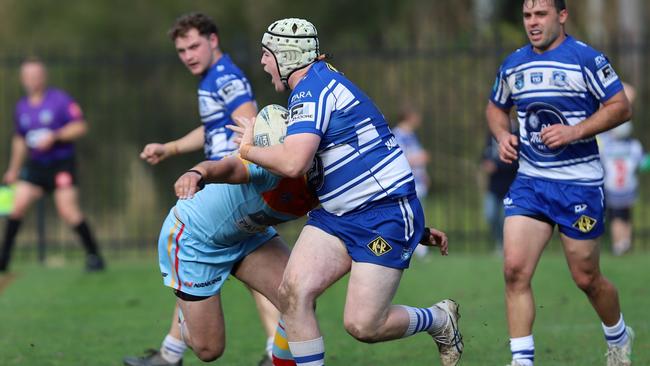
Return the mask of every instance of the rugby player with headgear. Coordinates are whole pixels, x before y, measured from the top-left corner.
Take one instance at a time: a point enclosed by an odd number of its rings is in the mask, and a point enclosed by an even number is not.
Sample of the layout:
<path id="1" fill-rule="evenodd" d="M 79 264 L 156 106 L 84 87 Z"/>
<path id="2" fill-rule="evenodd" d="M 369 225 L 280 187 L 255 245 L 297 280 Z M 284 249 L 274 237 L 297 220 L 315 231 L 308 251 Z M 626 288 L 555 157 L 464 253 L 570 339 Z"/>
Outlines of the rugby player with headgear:
<path id="1" fill-rule="evenodd" d="M 292 251 L 280 289 L 280 308 L 290 349 L 297 365 L 319 366 L 324 364 L 325 345 L 314 311 L 316 298 L 345 274 L 350 273 L 344 313 L 344 328 L 358 340 L 370 343 L 404 338 L 423 331 L 432 337 L 439 349 L 442 365 L 457 365 L 463 349 L 462 338 L 458 326 L 458 304 L 451 300 L 443 300 L 429 307 L 415 307 L 391 304 L 403 272 L 408 266 L 424 227 L 423 211 L 416 195 L 413 176 L 407 160 L 394 138 L 382 113 L 362 91 L 327 62 L 320 53 L 317 31 L 313 24 L 303 19 L 288 18 L 272 23 L 262 37 L 262 64 L 278 92 L 291 91 L 288 102 L 289 118 L 287 136 L 282 144 L 266 147 L 253 146 L 253 119 L 237 119 L 238 127 L 230 127 L 241 134 L 240 155 L 245 159 L 284 176 L 299 177 L 306 173 L 316 159 L 317 173 L 315 188 L 322 207 L 313 210 Z M 274 352 L 274 364 L 283 365 Z"/>

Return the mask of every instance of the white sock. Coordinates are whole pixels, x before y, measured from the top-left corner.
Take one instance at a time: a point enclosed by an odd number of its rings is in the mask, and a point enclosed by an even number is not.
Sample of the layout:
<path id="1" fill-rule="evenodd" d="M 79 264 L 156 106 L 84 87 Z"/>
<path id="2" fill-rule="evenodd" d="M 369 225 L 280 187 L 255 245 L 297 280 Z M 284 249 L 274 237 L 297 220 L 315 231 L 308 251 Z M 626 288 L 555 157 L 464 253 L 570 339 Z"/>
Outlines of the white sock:
<path id="1" fill-rule="evenodd" d="M 184 353 L 188 346 L 181 340 L 175 338 L 170 335 L 167 335 L 164 340 L 161 347 L 161 355 L 167 362 L 171 363 L 175 363 L 179 361 L 183 358 Z"/>
<path id="2" fill-rule="evenodd" d="M 265 350 L 269 358 L 272 359 L 274 342 L 274 337 L 272 336 L 270 337 L 268 337 L 266 341 L 266 346 Z"/>
<path id="3" fill-rule="evenodd" d="M 402 337 L 407 337 L 422 331 L 427 331 L 430 333 L 435 333 L 447 325 L 447 313 L 435 306 L 428 308 L 418 308 L 402 305 L 398 305 L 407 311 L 409 316 L 409 325 L 406 331 Z"/>
<path id="4" fill-rule="evenodd" d="M 290 350 L 294 358 L 294 360 L 297 366 L 324 366 L 324 342 L 322 337 L 316 339 L 299 342 L 288 342 Z"/>
<path id="5" fill-rule="evenodd" d="M 533 334 L 523 337 L 514 338 L 510 338 L 510 346 L 512 355 L 512 359 L 517 361 L 520 365 L 525 366 L 533 366 L 534 360 L 534 345 Z"/>
<path id="6" fill-rule="evenodd" d="M 602 323 L 601 323 L 604 331 L 606 340 L 609 345 L 621 346 L 625 345 L 628 341 L 628 335 L 626 329 L 626 325 L 623 318 L 622 313 L 618 322 L 613 326 L 609 327 Z"/>

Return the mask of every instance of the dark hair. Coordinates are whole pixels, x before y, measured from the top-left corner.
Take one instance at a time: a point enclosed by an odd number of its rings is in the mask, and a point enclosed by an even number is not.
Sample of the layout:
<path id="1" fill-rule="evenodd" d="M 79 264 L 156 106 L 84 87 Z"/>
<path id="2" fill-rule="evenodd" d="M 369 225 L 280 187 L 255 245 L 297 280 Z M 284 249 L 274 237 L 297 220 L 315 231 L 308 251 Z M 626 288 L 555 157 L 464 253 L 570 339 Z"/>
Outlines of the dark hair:
<path id="1" fill-rule="evenodd" d="M 218 35 L 218 27 L 212 18 L 202 13 L 194 12 L 185 14 L 177 18 L 175 22 L 168 32 L 169 37 L 174 41 L 179 37 L 185 36 L 190 30 L 194 28 L 203 36 L 208 37 L 212 34 Z"/>
<path id="2" fill-rule="evenodd" d="M 552 1 L 555 8 L 556 8 L 557 12 L 559 12 L 566 9 L 566 0 L 545 0 L 548 1 Z M 524 6 L 528 3 L 532 3 L 531 6 L 534 6 L 536 2 L 541 0 L 524 0 Z"/>

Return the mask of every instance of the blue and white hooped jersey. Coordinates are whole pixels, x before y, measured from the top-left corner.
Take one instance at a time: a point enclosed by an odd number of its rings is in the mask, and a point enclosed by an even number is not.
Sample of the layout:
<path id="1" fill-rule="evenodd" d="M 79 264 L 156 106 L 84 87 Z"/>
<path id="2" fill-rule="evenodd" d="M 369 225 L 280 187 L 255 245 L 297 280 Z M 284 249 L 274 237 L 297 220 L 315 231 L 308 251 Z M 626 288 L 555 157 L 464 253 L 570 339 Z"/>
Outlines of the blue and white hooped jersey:
<path id="1" fill-rule="evenodd" d="M 289 123 L 286 136 L 303 133 L 317 134 L 321 139 L 316 155 L 318 169 L 319 181 L 315 188 L 320 201 L 325 210 L 339 216 L 385 198 L 397 198 L 415 194 L 414 179 L 408 162 L 396 141 L 384 117 L 371 100 L 358 88 L 326 62 L 320 61 L 314 64 L 292 92 L 289 99 Z"/>
<path id="2" fill-rule="evenodd" d="M 501 66 L 490 97 L 491 101 L 500 108 L 507 109 L 516 106 L 520 129 L 519 166 L 519 173 L 528 176 L 583 185 L 603 185 L 603 168 L 601 164 L 595 137 L 580 140 L 559 149 L 550 149 L 541 142 L 540 131 L 551 124 L 560 123 L 575 125 L 589 117 L 599 109 L 600 104 L 605 102 L 623 89 L 622 84 L 606 56 L 568 35 L 564 42 L 554 49 L 540 54 L 535 53 L 531 45 L 520 48 L 508 57 Z"/>
<path id="3" fill-rule="evenodd" d="M 201 80 L 198 87 L 199 114 L 205 129 L 205 139 L 204 150 L 206 158 L 212 160 L 218 160 L 236 151 L 238 147 L 232 140 L 234 136 L 233 132 L 225 127 L 233 123 L 231 115 L 239 106 L 247 102 L 255 102 L 251 86 L 245 75 L 232 61 L 228 55 L 223 54 L 219 61 L 210 67 Z"/>

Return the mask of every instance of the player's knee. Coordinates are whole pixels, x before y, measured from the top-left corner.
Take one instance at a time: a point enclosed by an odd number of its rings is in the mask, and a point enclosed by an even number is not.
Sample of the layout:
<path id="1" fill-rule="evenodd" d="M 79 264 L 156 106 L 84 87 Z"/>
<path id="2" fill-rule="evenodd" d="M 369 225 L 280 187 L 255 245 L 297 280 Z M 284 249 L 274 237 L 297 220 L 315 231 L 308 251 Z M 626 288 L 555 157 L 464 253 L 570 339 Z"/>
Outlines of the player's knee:
<path id="1" fill-rule="evenodd" d="M 197 345 L 192 343 L 192 348 L 196 356 L 204 362 L 211 362 L 216 360 L 222 356 L 224 351 L 225 346 L 214 343 L 201 343 Z"/>
<path id="2" fill-rule="evenodd" d="M 280 285 L 278 291 L 280 307 L 280 312 L 285 313 L 290 312 L 302 306 L 313 306 L 313 304 L 315 297 L 314 293 L 307 287 L 301 284 L 297 281 L 293 281 L 284 279 Z"/>
<path id="3" fill-rule="evenodd" d="M 578 288 L 579 288 L 584 292 L 588 294 L 596 291 L 597 287 L 598 280 L 600 276 L 598 273 L 582 272 L 573 275 L 574 281 Z"/>
<path id="4" fill-rule="evenodd" d="M 524 287 L 528 287 L 530 284 L 531 273 L 523 268 L 524 267 L 520 265 L 515 263 L 508 263 L 507 260 L 504 266 L 504 277 L 506 285 L 511 288 Z"/>
<path id="5" fill-rule="evenodd" d="M 365 320 L 357 318 L 355 320 L 354 318 L 350 319 L 346 318 L 344 321 L 344 326 L 346 330 L 351 336 L 360 341 L 366 343 L 373 343 L 379 341 L 379 329 L 375 323 L 369 320 Z"/>

